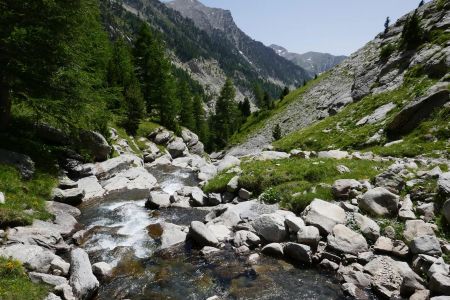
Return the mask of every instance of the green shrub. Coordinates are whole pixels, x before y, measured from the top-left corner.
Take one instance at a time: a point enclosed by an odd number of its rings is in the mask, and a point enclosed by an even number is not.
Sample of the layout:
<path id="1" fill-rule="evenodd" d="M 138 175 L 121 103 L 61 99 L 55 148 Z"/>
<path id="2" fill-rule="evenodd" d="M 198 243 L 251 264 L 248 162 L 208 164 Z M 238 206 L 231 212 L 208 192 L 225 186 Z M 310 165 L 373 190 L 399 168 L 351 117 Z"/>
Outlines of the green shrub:
<path id="1" fill-rule="evenodd" d="M 385 61 L 387 61 L 392 54 L 396 51 L 396 47 L 395 45 L 391 43 L 383 47 L 382 48 L 380 52 L 380 60 Z"/>

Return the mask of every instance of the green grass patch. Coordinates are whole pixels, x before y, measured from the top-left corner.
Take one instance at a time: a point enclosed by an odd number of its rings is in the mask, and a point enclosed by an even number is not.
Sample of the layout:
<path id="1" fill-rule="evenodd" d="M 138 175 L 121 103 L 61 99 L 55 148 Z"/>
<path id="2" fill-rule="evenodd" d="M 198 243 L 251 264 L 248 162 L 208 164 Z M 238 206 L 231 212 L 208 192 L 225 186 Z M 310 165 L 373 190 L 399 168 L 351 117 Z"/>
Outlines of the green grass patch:
<path id="1" fill-rule="evenodd" d="M 203 191 L 207 193 L 213 193 L 211 192 L 218 193 L 222 193 L 226 192 L 226 189 L 228 182 L 237 174 L 233 173 L 226 173 L 226 171 L 224 171 L 211 180 L 203 187 Z"/>
<path id="2" fill-rule="evenodd" d="M 274 109 L 261 111 L 254 113 L 248 117 L 245 123 L 240 127 L 239 131 L 232 136 L 229 142 L 229 145 L 235 145 L 243 142 L 252 134 L 256 133 L 257 131 L 265 126 L 267 120 L 274 117 L 279 114 L 282 114 L 289 104 L 296 101 L 300 101 L 303 94 L 323 80 L 329 76 L 328 72 L 321 75 L 316 79 L 312 80 L 308 82 L 304 86 L 297 89 L 293 91 L 289 94 L 282 100 L 276 100 Z"/>
<path id="3" fill-rule="evenodd" d="M 370 180 L 375 176 L 383 171 L 388 165 L 387 163 L 362 160 L 304 159 L 296 158 L 288 159 L 271 161 L 249 161 L 241 163 L 241 168 L 243 172 L 239 180 L 239 185 L 244 188 L 252 192 L 257 196 L 262 194 L 261 199 L 268 203 L 279 203 L 284 207 L 299 213 L 315 198 L 319 198 L 325 200 L 333 200 L 330 186 L 336 179 L 356 179 L 361 180 L 365 179 Z M 230 174 L 222 173 L 217 176 L 208 182 L 204 189 L 206 192 L 222 192 L 226 190 L 226 185 L 235 174 Z M 352 171 L 349 173 L 340 174 L 337 169 L 337 165 L 345 165 Z"/>
<path id="4" fill-rule="evenodd" d="M 318 151 L 330 149 L 363 150 L 370 150 L 382 155 L 405 156 L 414 156 L 420 153 L 426 153 L 436 150 L 446 149 L 446 137 L 448 133 L 448 129 L 440 127 L 448 127 L 448 122 L 443 122 L 448 115 L 445 109 L 428 121 L 423 122 L 419 128 L 405 137 L 405 146 L 398 144 L 391 147 L 381 147 L 387 141 L 385 137 L 375 145 L 366 145 L 367 140 L 375 134 L 393 119 L 396 114 L 410 101 L 422 95 L 435 81 L 424 76 L 419 78 L 415 77 L 420 68 L 416 68 L 406 75 L 405 84 L 396 90 L 374 95 L 370 95 L 355 103 L 350 104 L 337 114 L 329 117 L 310 126 L 290 134 L 273 144 L 277 150 L 288 151 L 294 149 L 311 150 Z M 377 123 L 357 126 L 356 123 L 364 117 L 371 114 L 378 108 L 390 102 L 395 104 L 396 108 L 389 112 L 385 120 Z M 437 132 L 433 134 L 438 137 L 439 141 L 434 143 L 424 140 L 424 134 L 439 125 Z"/>
<path id="5" fill-rule="evenodd" d="M 390 226 L 394 229 L 395 233 L 395 239 L 399 240 L 403 240 L 403 233 L 405 228 L 405 224 L 403 222 L 393 219 L 391 219 L 379 218 L 375 220 L 378 224 L 380 227 L 381 233 L 385 232 L 386 227 Z"/>
<path id="6" fill-rule="evenodd" d="M 0 258 L 0 299 L 5 300 L 25 299 L 30 300 L 39 300 L 43 299 L 47 296 L 49 289 L 46 285 L 35 284 L 30 281 L 21 263 L 15 260 Z"/>
<path id="7" fill-rule="evenodd" d="M 46 220 L 52 216 L 45 210 L 45 201 L 49 200 L 52 188 L 56 186 L 57 182 L 57 176 L 44 172 L 38 169 L 32 179 L 27 181 L 22 180 L 20 174 L 14 167 L 0 164 L 0 189 L 5 195 L 6 200 L 5 204 L 0 204 L 0 227 L 27 225 L 31 224 L 34 219 L 39 219 Z"/>
<path id="8" fill-rule="evenodd" d="M 154 122 L 148 121 L 142 121 L 139 126 L 136 136 L 139 137 L 143 137 L 147 138 L 149 135 L 151 133 L 157 129 L 161 127 L 162 126 Z"/>

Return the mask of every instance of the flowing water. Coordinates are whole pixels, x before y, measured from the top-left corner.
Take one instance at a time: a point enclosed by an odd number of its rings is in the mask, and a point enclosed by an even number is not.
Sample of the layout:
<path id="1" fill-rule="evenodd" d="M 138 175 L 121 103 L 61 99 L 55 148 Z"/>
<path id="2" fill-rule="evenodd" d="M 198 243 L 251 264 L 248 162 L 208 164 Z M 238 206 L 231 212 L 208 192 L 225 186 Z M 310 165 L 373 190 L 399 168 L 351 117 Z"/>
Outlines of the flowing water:
<path id="1" fill-rule="evenodd" d="M 176 209 L 172 208 L 152 213 L 144 207 L 145 200 L 133 201 L 94 202 L 82 207 L 81 223 L 85 225 L 88 231 L 83 246 L 90 256 L 92 263 L 104 261 L 114 265 L 113 277 L 101 285 L 97 299 L 101 300 L 124 299 L 205 299 L 216 294 L 224 299 L 346 299 L 341 294 L 339 286 L 332 276 L 320 273 L 316 270 L 296 267 L 289 263 L 261 255 L 258 265 L 250 265 L 245 258 L 237 256 L 229 246 L 213 256 L 203 257 L 188 241 L 185 245 L 164 251 L 158 251 L 158 241 L 151 238 L 147 229 L 149 225 L 163 221 L 181 225 L 189 225 L 192 220 L 202 220 L 207 212 L 199 209 Z M 157 179 L 162 189 L 170 194 L 184 186 L 197 186 L 196 176 L 188 170 L 172 167 L 160 167 L 149 170 Z"/>

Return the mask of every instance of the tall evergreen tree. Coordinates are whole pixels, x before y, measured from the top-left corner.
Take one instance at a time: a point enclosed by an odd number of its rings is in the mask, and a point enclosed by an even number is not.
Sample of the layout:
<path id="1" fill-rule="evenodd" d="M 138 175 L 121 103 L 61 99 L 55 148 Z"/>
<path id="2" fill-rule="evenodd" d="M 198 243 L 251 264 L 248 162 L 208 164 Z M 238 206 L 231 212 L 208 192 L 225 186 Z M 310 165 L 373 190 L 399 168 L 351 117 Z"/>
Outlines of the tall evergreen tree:
<path id="1" fill-rule="evenodd" d="M 208 141 L 208 130 L 205 118 L 205 113 L 203 105 L 202 99 L 199 95 L 195 95 L 193 99 L 193 113 L 195 124 L 195 132 L 199 137 L 200 140 L 205 143 Z"/>
<path id="2" fill-rule="evenodd" d="M 272 104 L 273 100 L 271 96 L 268 94 L 270 93 L 264 92 L 263 102 L 264 104 L 264 108 L 269 109 L 273 108 L 272 107 Z"/>
<path id="3" fill-rule="evenodd" d="M 178 98 L 180 102 L 180 119 L 181 125 L 191 130 L 196 130 L 196 126 L 194 116 L 193 98 L 187 82 L 183 81 L 179 86 L 178 91 Z"/>
<path id="4" fill-rule="evenodd" d="M 216 139 L 216 145 L 221 148 L 226 145 L 233 132 L 234 125 L 234 121 L 233 100 L 235 99 L 236 93 L 233 83 L 229 77 L 225 83 L 224 87 L 222 89 L 219 97 L 216 104 L 216 110 L 215 115 L 213 120 L 215 132 L 217 133 Z"/>
<path id="5" fill-rule="evenodd" d="M 177 114 L 179 110 L 179 104 L 178 99 L 176 95 L 176 85 L 175 80 L 171 72 L 171 65 L 170 61 L 164 58 L 160 62 L 160 67 L 159 72 L 157 80 L 158 86 L 155 92 L 155 100 L 157 101 L 157 105 L 159 113 L 161 125 L 173 130 L 179 130 L 179 124 L 177 119 L 178 115 Z"/>
<path id="6" fill-rule="evenodd" d="M 140 85 L 135 74 L 135 68 L 133 62 L 133 58 L 129 47 L 121 37 L 114 44 L 112 58 L 109 65 L 108 72 L 108 84 L 117 91 L 119 91 L 119 95 L 110 103 L 110 108 L 118 114 L 122 116 L 122 124 L 129 134 L 135 134 L 139 126 L 139 124 L 145 114 L 145 107 Z"/>
<path id="7" fill-rule="evenodd" d="M 51 1 L 30 0 L 26 1 L 3 0 L 0 6 L 0 129 L 5 129 L 9 123 L 14 99 L 21 101 L 33 110 L 37 117 L 73 127 L 87 127 L 99 125 L 94 121 L 101 119 L 93 116 L 102 111 L 102 86 L 105 79 L 106 65 L 109 55 L 107 35 L 102 29 L 99 19 L 99 5 L 97 0 Z"/>
<path id="8" fill-rule="evenodd" d="M 415 49 L 423 43 L 424 39 L 424 31 L 421 25 L 421 20 L 416 10 L 412 15 L 408 16 L 405 22 L 402 33 L 401 38 L 400 45 L 402 49 L 409 50 Z"/>
<path id="9" fill-rule="evenodd" d="M 283 100 L 290 92 L 290 91 L 289 87 L 285 86 L 280 96 L 280 100 Z"/>
<path id="10" fill-rule="evenodd" d="M 245 98 L 241 105 L 241 109 L 240 107 L 243 116 L 246 117 L 250 116 L 251 114 L 251 108 L 249 99 L 246 96 Z"/>
<path id="11" fill-rule="evenodd" d="M 423 6 L 425 4 L 424 0 L 420 1 L 420 2 L 418 6 L 419 8 Z"/>
<path id="12" fill-rule="evenodd" d="M 388 30 L 389 30 L 390 20 L 389 16 L 388 16 L 385 21 L 384 26 L 384 34 L 387 34 Z"/>
<path id="13" fill-rule="evenodd" d="M 263 108 L 265 104 L 264 103 L 264 92 L 260 85 L 259 84 L 255 84 L 253 91 L 257 106 L 260 108 Z"/>

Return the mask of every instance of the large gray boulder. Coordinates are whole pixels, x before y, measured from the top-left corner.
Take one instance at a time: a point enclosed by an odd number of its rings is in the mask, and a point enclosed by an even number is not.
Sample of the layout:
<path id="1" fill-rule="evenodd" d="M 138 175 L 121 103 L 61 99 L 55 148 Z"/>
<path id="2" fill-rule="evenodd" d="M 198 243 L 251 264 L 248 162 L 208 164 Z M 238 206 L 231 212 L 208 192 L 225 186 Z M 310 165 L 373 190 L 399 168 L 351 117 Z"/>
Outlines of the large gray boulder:
<path id="1" fill-rule="evenodd" d="M 233 242 L 236 247 L 246 246 L 250 248 L 255 247 L 259 245 L 261 241 L 259 237 L 255 234 L 249 231 L 245 230 L 241 230 L 236 232 L 234 237 Z"/>
<path id="2" fill-rule="evenodd" d="M 104 136 L 97 132 L 91 131 L 85 131 L 80 134 L 80 138 L 82 146 L 90 151 L 92 155 L 96 161 L 103 161 L 107 159 L 112 149 L 104 137 Z"/>
<path id="3" fill-rule="evenodd" d="M 48 273 L 52 261 L 57 257 L 52 251 L 48 250 L 36 245 L 13 244 L 0 248 L 0 256 L 6 258 L 10 258 L 15 259 L 21 262 L 28 270 L 33 271 L 44 273 Z"/>
<path id="4" fill-rule="evenodd" d="M 362 185 L 361 184 L 361 183 L 353 179 L 339 179 L 334 182 L 334 183 L 332 187 L 332 191 L 333 195 L 336 199 L 348 199 L 352 190 L 360 189 Z"/>
<path id="5" fill-rule="evenodd" d="M 74 206 L 76 206 L 82 203 L 85 195 L 84 189 L 78 188 L 63 190 L 58 188 L 54 188 L 52 191 L 52 195 L 51 196 L 53 201 L 62 203 Z"/>
<path id="6" fill-rule="evenodd" d="M 327 151 L 322 151 L 318 152 L 318 157 L 321 158 L 340 159 L 348 158 L 349 154 L 347 151 L 336 150 L 331 150 Z"/>
<path id="7" fill-rule="evenodd" d="M 446 196 L 450 196 L 450 172 L 445 172 L 447 173 L 443 173 L 439 176 L 438 183 L 438 190 L 441 195 Z"/>
<path id="8" fill-rule="evenodd" d="M 123 171 L 129 169 L 133 167 L 142 167 L 143 163 L 142 159 L 130 154 L 122 155 L 117 157 L 110 159 L 100 163 L 95 164 L 94 169 L 94 175 L 100 180 L 106 180 Z"/>
<path id="9" fill-rule="evenodd" d="M 17 227 L 7 230 L 7 234 L 9 242 L 14 242 L 23 244 L 28 245 L 35 245 L 40 246 L 53 251 L 66 249 L 67 247 L 59 231 L 52 227 L 50 223 L 46 223 L 51 226 L 39 226 L 42 225 L 46 225 L 45 222 L 36 220 L 34 223 L 34 226 L 21 227 Z"/>
<path id="10" fill-rule="evenodd" d="M 17 168 L 24 179 L 30 179 L 33 177 L 35 170 L 35 164 L 29 156 L 22 154 L 6 150 L 0 149 L 0 163 L 3 164 L 11 165 Z"/>
<path id="11" fill-rule="evenodd" d="M 186 145 L 183 141 L 183 139 L 176 137 L 172 142 L 171 141 L 167 147 L 167 149 L 172 157 L 173 158 L 177 158 L 183 156 L 184 156 L 185 152 L 187 149 Z"/>
<path id="12" fill-rule="evenodd" d="M 288 214 L 285 218 L 285 223 L 290 233 L 297 233 L 301 228 L 305 227 L 305 225 L 304 221 L 300 217 L 289 215 Z"/>
<path id="13" fill-rule="evenodd" d="M 440 244 L 436 237 L 431 235 L 426 235 L 415 238 L 411 241 L 410 246 L 411 252 L 414 254 L 424 254 L 434 256 L 438 256 L 442 255 L 442 251 L 440 245 Z"/>
<path id="14" fill-rule="evenodd" d="M 431 276 L 429 283 L 430 290 L 436 293 L 443 295 L 450 296 L 450 276 L 447 274 L 436 273 Z M 443 298 L 443 299 L 447 299 L 450 297 L 445 297 L 447 298 Z"/>
<path id="15" fill-rule="evenodd" d="M 274 213 L 272 214 L 264 214 L 254 220 L 251 224 L 255 231 L 268 242 L 280 242 L 284 241 L 287 237 L 287 233 L 285 223 L 285 219 L 278 214 Z"/>
<path id="16" fill-rule="evenodd" d="M 81 216 L 81 211 L 77 208 L 63 203 L 51 201 L 46 201 L 45 205 L 48 212 L 56 216 L 56 215 L 61 214 L 68 214 L 76 218 L 77 217 Z"/>
<path id="17" fill-rule="evenodd" d="M 398 207 L 399 197 L 386 189 L 381 187 L 377 187 L 366 192 L 362 197 L 358 203 L 359 207 L 363 210 L 372 215 L 381 217 L 388 216 L 392 216 L 396 215 L 398 211 Z"/>
<path id="18" fill-rule="evenodd" d="M 450 199 L 446 201 L 443 206 L 442 211 L 443 214 L 448 223 L 450 223 Z"/>
<path id="19" fill-rule="evenodd" d="M 358 253 L 368 251 L 368 246 L 367 242 L 364 237 L 360 234 L 353 231 L 342 224 L 337 224 L 333 229 L 330 235 L 327 236 L 328 245 L 330 248 L 340 253 L 344 253 L 349 254 L 358 255 Z"/>
<path id="20" fill-rule="evenodd" d="M 408 104 L 401 112 L 397 114 L 387 127 L 386 131 L 388 135 L 394 138 L 408 133 L 418 126 L 422 121 L 430 116 L 436 108 L 439 108 L 450 101 L 448 85 L 447 81 L 442 83 L 439 83 L 431 88 L 426 95 Z"/>
<path id="21" fill-rule="evenodd" d="M 104 197 L 110 200 L 122 199 L 123 200 L 139 200 L 148 198 L 152 189 L 156 186 L 157 182 L 156 178 L 152 175 L 143 167 L 135 167 L 122 172 L 107 180 L 101 183 L 103 188 L 105 191 Z"/>
<path id="22" fill-rule="evenodd" d="M 303 226 L 302 228 L 301 226 L 297 232 L 297 241 L 301 244 L 305 244 L 314 248 L 316 248 L 321 238 L 320 233 L 318 228 L 314 226 Z"/>
<path id="23" fill-rule="evenodd" d="M 403 236 L 406 242 L 408 243 L 415 239 L 415 238 L 427 235 L 435 235 L 432 224 L 424 222 L 423 220 L 409 220 L 405 222 L 405 229 L 403 233 Z"/>
<path id="24" fill-rule="evenodd" d="M 283 250 L 285 255 L 290 258 L 298 262 L 307 264 L 311 264 L 312 262 L 312 252 L 310 247 L 309 246 L 296 243 L 289 242 L 284 246 Z"/>
<path id="25" fill-rule="evenodd" d="M 146 202 L 145 205 L 146 208 L 153 209 L 167 208 L 171 205 L 170 196 L 169 194 L 162 192 L 158 191 L 154 191 L 150 193 L 150 196 Z"/>
<path id="26" fill-rule="evenodd" d="M 262 151 L 262 152 L 255 156 L 254 159 L 255 160 L 260 161 L 275 160 L 286 159 L 290 157 L 290 154 L 284 152 L 270 151 Z"/>
<path id="27" fill-rule="evenodd" d="M 333 227 L 337 224 L 344 224 L 346 221 L 346 215 L 344 210 L 340 207 L 334 204 L 318 199 L 314 199 L 310 205 L 306 208 L 302 214 L 302 216 L 306 224 L 314 226 L 318 228 L 322 234 L 326 235 L 332 231 Z"/>
<path id="28" fill-rule="evenodd" d="M 284 255 L 284 252 L 283 245 L 279 243 L 270 243 L 263 247 L 261 251 L 264 254 L 269 256 L 280 257 Z"/>
<path id="29" fill-rule="evenodd" d="M 72 287 L 74 295 L 80 299 L 90 299 L 96 292 L 99 286 L 99 283 L 96 277 L 94 276 L 89 258 L 87 253 L 82 249 L 78 248 L 73 250 L 72 250 L 70 255 L 71 259 L 71 263 L 70 276 L 69 282 Z"/>
<path id="30" fill-rule="evenodd" d="M 231 155 L 226 155 L 222 160 L 217 163 L 217 171 L 220 172 L 232 168 L 232 167 L 240 165 L 241 161 L 237 158 Z"/>
<path id="31" fill-rule="evenodd" d="M 59 276 L 41 273 L 35 272 L 30 272 L 28 275 L 31 281 L 35 283 L 45 284 L 54 287 L 61 285 L 69 284 L 66 278 Z"/>
<path id="32" fill-rule="evenodd" d="M 101 185 L 100 184 L 96 176 L 92 175 L 87 177 L 82 178 L 79 180 L 77 182 L 78 187 L 84 191 L 85 195 L 83 199 L 84 202 L 98 200 L 103 198 L 105 191 Z"/>
<path id="33" fill-rule="evenodd" d="M 211 246 L 215 247 L 220 243 L 214 234 L 206 225 L 201 222 L 197 221 L 192 221 L 191 224 L 189 231 L 189 235 L 195 242 L 201 246 Z"/>
<path id="34" fill-rule="evenodd" d="M 372 241 L 373 241 L 377 240 L 380 235 L 380 228 L 378 224 L 370 218 L 358 213 L 354 213 L 354 219 L 362 234 L 368 239 Z"/>

